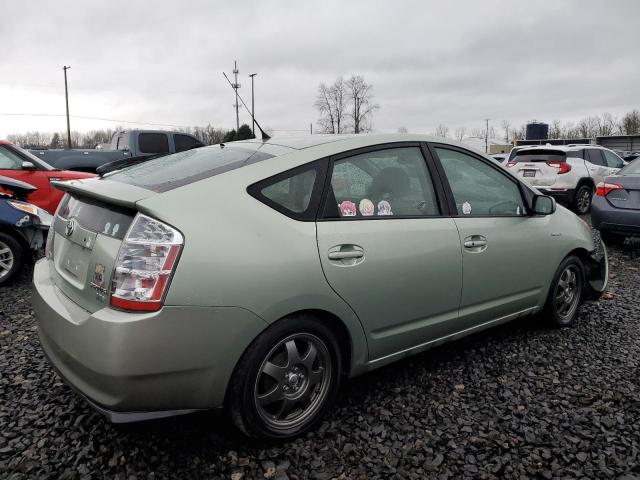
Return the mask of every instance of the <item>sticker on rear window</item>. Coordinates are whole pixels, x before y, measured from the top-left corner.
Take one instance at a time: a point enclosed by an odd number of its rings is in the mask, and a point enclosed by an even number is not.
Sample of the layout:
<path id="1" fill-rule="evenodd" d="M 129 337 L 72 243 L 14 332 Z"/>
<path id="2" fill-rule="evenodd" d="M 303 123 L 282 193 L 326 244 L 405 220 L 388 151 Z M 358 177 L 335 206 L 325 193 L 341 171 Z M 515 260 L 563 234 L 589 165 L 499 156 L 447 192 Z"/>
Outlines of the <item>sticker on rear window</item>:
<path id="1" fill-rule="evenodd" d="M 391 215 L 394 215 L 393 214 L 390 203 L 385 200 L 381 200 L 378 204 L 377 208 L 379 217 L 380 216 Z"/>
<path id="2" fill-rule="evenodd" d="M 462 205 L 462 210 L 463 214 L 467 215 L 471 214 L 472 210 L 471 204 L 468 202 L 464 202 Z"/>
<path id="3" fill-rule="evenodd" d="M 339 204 L 339 208 L 341 213 L 343 217 L 350 216 L 356 216 L 356 204 L 350 201 L 346 200 Z"/>
<path id="4" fill-rule="evenodd" d="M 369 216 L 373 215 L 375 208 L 373 203 L 371 200 L 364 198 L 366 199 L 361 200 L 359 204 L 359 208 L 360 212 L 363 216 Z"/>

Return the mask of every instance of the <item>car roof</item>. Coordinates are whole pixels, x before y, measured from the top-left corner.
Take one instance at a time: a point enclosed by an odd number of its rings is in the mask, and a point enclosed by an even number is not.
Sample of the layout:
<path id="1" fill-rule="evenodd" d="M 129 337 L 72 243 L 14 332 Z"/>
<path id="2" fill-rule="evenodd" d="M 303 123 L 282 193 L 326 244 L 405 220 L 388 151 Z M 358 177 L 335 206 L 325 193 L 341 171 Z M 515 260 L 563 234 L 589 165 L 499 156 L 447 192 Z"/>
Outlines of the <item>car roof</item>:
<path id="1" fill-rule="evenodd" d="M 518 152 L 530 150 L 550 150 L 566 152 L 583 150 L 585 148 L 592 148 L 608 150 L 607 148 L 599 145 L 585 144 L 572 144 L 570 145 L 536 145 L 522 146 L 518 151 Z"/>
<path id="2" fill-rule="evenodd" d="M 255 144 L 271 145 L 299 150 L 332 144 L 341 150 L 345 150 L 388 143 L 407 142 L 426 142 L 447 144 L 484 154 L 467 145 L 447 138 L 430 136 L 424 134 L 380 133 L 368 134 L 316 134 L 310 135 L 274 137 L 266 141 L 255 139 L 231 142 L 235 145 L 244 144 L 252 144 L 255 149 Z"/>

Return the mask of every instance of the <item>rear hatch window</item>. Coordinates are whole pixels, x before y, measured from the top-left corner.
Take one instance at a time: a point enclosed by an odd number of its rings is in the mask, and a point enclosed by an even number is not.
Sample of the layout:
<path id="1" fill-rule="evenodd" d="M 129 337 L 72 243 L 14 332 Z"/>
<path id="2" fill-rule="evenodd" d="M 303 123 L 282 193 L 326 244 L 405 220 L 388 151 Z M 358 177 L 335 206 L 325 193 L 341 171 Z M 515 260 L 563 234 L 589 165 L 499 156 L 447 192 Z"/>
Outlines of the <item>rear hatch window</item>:
<path id="1" fill-rule="evenodd" d="M 165 192 L 231 170 L 273 157 L 274 155 L 260 151 L 261 144 L 254 144 L 243 143 L 242 146 L 227 144 L 223 146 L 219 145 L 186 151 L 153 159 L 117 172 L 106 177 L 112 180 L 137 186 L 160 193 Z"/>
<path id="2" fill-rule="evenodd" d="M 525 150 L 523 151 L 518 151 L 511 161 L 512 162 L 562 162 L 566 161 L 566 153 L 562 151 L 544 150 Z"/>

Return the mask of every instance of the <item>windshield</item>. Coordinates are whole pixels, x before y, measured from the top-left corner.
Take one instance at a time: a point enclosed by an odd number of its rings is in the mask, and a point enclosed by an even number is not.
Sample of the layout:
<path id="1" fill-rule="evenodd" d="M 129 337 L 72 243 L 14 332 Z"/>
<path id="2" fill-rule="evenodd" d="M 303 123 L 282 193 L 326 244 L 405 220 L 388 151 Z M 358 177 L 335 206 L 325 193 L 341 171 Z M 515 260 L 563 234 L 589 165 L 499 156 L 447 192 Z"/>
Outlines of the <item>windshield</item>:
<path id="1" fill-rule="evenodd" d="M 274 155 L 259 151 L 262 145 L 258 144 L 253 145 L 245 143 L 241 146 L 227 144 L 201 148 L 164 156 L 147 161 L 124 169 L 106 177 L 112 180 L 137 186 L 160 193 L 168 191 L 194 182 L 273 157 Z"/>
<path id="2" fill-rule="evenodd" d="M 640 175 L 640 159 L 633 161 L 627 165 L 619 171 L 618 175 Z"/>
<path id="3" fill-rule="evenodd" d="M 550 150 L 547 149 L 543 150 L 524 150 L 518 151 L 512 161 L 513 162 L 564 162 L 566 159 L 566 155 L 563 151 Z"/>

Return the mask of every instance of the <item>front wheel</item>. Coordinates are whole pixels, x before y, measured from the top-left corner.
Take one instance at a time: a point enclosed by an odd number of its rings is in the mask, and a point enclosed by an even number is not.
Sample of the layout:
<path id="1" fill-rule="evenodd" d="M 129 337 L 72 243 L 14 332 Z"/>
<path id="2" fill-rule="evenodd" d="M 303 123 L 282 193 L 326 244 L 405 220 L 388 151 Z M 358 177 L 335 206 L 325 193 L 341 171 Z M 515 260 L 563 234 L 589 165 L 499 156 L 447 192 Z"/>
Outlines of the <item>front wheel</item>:
<path id="1" fill-rule="evenodd" d="M 575 194 L 574 204 L 574 208 L 575 212 L 579 215 L 585 215 L 589 212 L 591 208 L 592 198 L 593 193 L 591 187 L 588 185 L 583 185 L 578 188 Z"/>
<path id="2" fill-rule="evenodd" d="M 227 408 L 236 427 L 249 437 L 268 439 L 288 439 L 299 435 L 311 429 L 318 424 L 333 402 L 337 393 L 341 376 L 341 356 L 337 340 L 333 332 L 322 323 L 308 316 L 296 316 L 281 320 L 259 335 L 242 357 L 232 377 L 227 397 Z"/>
<path id="3" fill-rule="evenodd" d="M 23 263 L 23 250 L 19 242 L 10 235 L 0 232 L 0 285 L 1 285 L 11 280 L 20 269 Z"/>
<path id="4" fill-rule="evenodd" d="M 585 289 L 585 284 L 584 269 L 581 260 L 575 256 L 568 256 L 559 266 L 554 276 L 544 309 L 544 315 L 549 319 L 551 323 L 557 326 L 562 327 L 568 326 L 574 323 L 578 315 L 579 308 L 583 298 Z"/>

